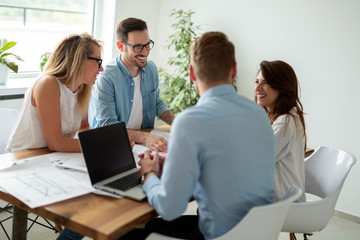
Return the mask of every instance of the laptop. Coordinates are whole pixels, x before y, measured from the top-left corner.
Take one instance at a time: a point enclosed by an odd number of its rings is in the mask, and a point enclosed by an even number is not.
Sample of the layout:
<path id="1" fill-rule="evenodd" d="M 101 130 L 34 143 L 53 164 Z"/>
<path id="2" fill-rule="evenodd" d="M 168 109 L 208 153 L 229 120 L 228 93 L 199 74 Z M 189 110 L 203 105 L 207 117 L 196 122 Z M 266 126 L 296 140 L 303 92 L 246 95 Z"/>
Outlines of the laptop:
<path id="1" fill-rule="evenodd" d="M 127 130 L 124 122 L 119 122 L 117 123 L 81 132 L 78 134 L 82 151 L 86 165 L 92 185 L 95 188 L 140 201 L 147 197 L 146 196 L 142 189 L 141 181 L 132 150 L 127 132 Z"/>

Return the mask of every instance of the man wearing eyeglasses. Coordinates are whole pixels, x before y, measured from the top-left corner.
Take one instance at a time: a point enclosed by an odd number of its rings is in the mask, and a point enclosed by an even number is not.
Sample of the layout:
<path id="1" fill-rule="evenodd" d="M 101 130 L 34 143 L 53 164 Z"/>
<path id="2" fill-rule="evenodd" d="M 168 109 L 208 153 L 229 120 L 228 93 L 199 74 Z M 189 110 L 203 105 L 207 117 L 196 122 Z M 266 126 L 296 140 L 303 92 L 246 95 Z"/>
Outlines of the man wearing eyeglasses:
<path id="1" fill-rule="evenodd" d="M 154 127 L 155 115 L 171 126 L 174 116 L 160 97 L 158 74 L 157 67 L 152 61 L 148 60 L 148 56 L 155 43 L 149 37 L 146 21 L 134 18 L 128 18 L 123 20 L 118 24 L 116 29 L 117 37 L 117 46 L 121 53 L 107 65 L 100 79 L 95 84 L 90 107 L 89 120 L 94 128 L 114 123 L 120 121 L 124 121 L 128 129 L 129 136 L 137 143 L 145 144 L 148 147 L 153 150 L 163 151 L 167 150 L 167 142 L 163 137 L 152 135 L 148 133 L 137 131 L 139 129 Z"/>

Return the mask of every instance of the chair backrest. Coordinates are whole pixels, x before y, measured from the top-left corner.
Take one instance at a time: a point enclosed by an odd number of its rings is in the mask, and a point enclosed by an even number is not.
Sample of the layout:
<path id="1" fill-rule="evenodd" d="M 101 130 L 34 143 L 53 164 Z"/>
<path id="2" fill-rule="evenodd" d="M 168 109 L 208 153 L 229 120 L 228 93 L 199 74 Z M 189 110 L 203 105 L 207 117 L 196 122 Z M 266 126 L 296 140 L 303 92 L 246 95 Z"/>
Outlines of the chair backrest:
<path id="1" fill-rule="evenodd" d="M 316 151 L 305 160 L 305 192 L 313 194 L 322 198 L 324 198 L 330 195 L 335 192 L 344 181 L 351 168 L 356 162 L 356 158 L 350 153 L 339 149 L 322 146 L 314 150 Z"/>
<path id="2" fill-rule="evenodd" d="M 258 239 L 277 240 L 282 226 L 288 211 L 292 203 L 296 200 L 301 196 L 302 192 L 298 187 L 291 187 L 290 189 L 283 199 L 277 202 L 270 204 L 256 207 L 252 208 L 242 220 L 232 229 L 229 232 L 215 239 L 217 240 L 222 240 L 245 239 Z"/>
<path id="3" fill-rule="evenodd" d="M 14 109 L 12 109 L 0 108 L 0 154 L 5 152 L 6 145 L 16 121 L 18 116 L 18 111 Z"/>
<path id="4" fill-rule="evenodd" d="M 285 220 L 282 231 L 286 232 L 303 233 L 310 233 L 320 231 L 326 226 L 333 215 L 336 203 L 343 185 L 350 170 L 357 160 L 351 153 L 338 149 L 321 146 L 315 150 L 315 152 L 305 160 L 305 192 L 308 193 L 313 194 L 321 198 L 321 199 L 315 201 L 299 203 L 293 203 Z"/>

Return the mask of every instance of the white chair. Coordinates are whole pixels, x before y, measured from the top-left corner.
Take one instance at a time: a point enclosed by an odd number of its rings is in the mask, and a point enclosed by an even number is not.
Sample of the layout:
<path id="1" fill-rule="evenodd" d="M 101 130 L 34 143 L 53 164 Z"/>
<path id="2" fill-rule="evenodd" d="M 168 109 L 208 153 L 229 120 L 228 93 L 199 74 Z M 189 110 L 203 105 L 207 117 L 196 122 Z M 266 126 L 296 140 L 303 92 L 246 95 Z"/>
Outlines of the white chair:
<path id="1" fill-rule="evenodd" d="M 283 199 L 277 202 L 270 204 L 254 207 L 253 207 L 241 221 L 227 233 L 213 240 L 232 240 L 241 238 L 242 239 L 256 239 L 277 240 L 283 223 L 291 204 L 301 196 L 302 192 L 298 187 L 292 187 Z M 176 238 L 166 237 L 160 234 L 152 233 L 146 240 L 164 239 L 171 240 Z"/>
<path id="2" fill-rule="evenodd" d="M 277 202 L 271 204 L 255 207 L 250 210 L 247 214 L 235 227 L 225 234 L 214 240 L 220 240 L 247 239 L 256 239 L 277 240 L 279 236 L 280 231 L 289 209 L 292 203 L 296 200 L 301 196 L 302 192 L 298 187 L 291 187 L 283 199 Z"/>
<path id="3" fill-rule="evenodd" d="M 304 233 L 304 239 L 307 239 L 307 235 L 313 235 L 310 233 L 320 231 L 326 226 L 333 215 L 335 206 L 339 195 L 346 178 L 350 170 L 357 160 L 351 153 L 339 149 L 322 146 L 317 148 L 314 153 L 305 159 L 305 192 L 308 194 L 313 194 L 321 199 L 310 202 L 298 203 L 293 203 L 289 211 L 282 228 L 282 232 L 299 233 Z M 296 239 L 294 235 L 291 239 Z"/>
<path id="4" fill-rule="evenodd" d="M 0 134 L 1 132 L 0 139 L 0 154 L 5 152 L 6 145 L 11 133 L 18 116 L 18 111 L 14 109 L 12 109 L 0 108 Z"/>

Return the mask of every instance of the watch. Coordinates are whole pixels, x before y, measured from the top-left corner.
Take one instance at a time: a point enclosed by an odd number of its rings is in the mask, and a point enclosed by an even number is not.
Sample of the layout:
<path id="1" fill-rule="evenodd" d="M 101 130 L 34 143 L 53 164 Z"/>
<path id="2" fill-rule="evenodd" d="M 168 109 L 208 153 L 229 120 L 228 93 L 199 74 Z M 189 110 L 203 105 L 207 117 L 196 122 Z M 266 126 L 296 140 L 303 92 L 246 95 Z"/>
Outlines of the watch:
<path id="1" fill-rule="evenodd" d="M 152 170 L 150 170 L 146 172 L 143 174 L 144 180 L 148 174 L 153 173 L 156 175 L 157 175 L 156 171 Z"/>

